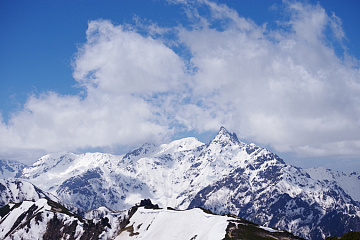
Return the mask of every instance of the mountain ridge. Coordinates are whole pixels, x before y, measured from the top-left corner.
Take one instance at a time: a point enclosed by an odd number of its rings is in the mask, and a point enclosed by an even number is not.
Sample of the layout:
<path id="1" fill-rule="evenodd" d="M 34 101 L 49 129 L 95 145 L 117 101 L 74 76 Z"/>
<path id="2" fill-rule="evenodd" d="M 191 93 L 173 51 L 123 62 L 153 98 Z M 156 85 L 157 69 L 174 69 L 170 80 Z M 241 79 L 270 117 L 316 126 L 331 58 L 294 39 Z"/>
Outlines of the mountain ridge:
<path id="1" fill-rule="evenodd" d="M 217 213 L 231 213 L 248 219 L 265 226 L 279 227 L 307 238 L 318 239 L 328 236 L 338 234 L 342 231 L 355 230 L 360 217 L 360 206 L 337 183 L 311 178 L 310 174 L 304 170 L 287 164 L 280 157 L 266 149 L 253 144 L 247 144 L 240 141 L 236 135 L 229 133 L 223 126 L 213 140 L 205 144 L 194 138 L 187 138 L 156 146 L 152 144 L 145 144 L 123 155 L 116 155 L 96 153 L 46 155 L 31 166 L 23 169 L 21 177 L 54 194 L 64 201 L 83 209 L 88 210 L 103 206 L 113 209 L 125 209 L 141 199 L 149 198 L 163 206 L 168 206 L 180 209 L 186 209 L 190 207 L 205 207 Z M 324 221 L 331 216 L 349 224 L 343 229 L 326 228 Z M 266 210 L 271 206 L 271 211 Z"/>
<path id="2" fill-rule="evenodd" d="M 145 199 L 129 209 L 120 212 L 107 209 L 99 209 L 87 214 L 88 218 L 84 218 L 73 213 L 60 204 L 49 199 L 42 199 L 34 201 L 24 201 L 17 204 L 10 204 L 6 205 L 0 209 L 0 238 L 5 240 L 16 239 L 66 239 L 91 240 L 100 239 L 107 240 L 114 239 L 118 240 L 131 239 L 157 239 L 161 240 L 174 239 L 211 239 L 215 240 L 222 239 L 239 239 L 239 237 L 249 239 L 302 239 L 284 231 L 261 226 L 255 224 L 235 216 L 222 216 L 213 214 L 207 210 L 198 208 L 181 211 L 173 209 L 161 209 L 149 199 Z"/>

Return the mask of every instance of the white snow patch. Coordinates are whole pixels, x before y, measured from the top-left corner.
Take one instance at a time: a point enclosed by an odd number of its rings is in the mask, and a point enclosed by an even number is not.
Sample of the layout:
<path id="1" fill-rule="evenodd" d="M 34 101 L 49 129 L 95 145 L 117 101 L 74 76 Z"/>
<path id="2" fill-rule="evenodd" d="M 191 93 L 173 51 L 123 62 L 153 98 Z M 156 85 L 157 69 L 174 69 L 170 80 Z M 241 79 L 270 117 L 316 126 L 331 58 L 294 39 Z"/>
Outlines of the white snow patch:
<path id="1" fill-rule="evenodd" d="M 133 226 L 134 232 L 137 235 L 130 236 L 130 233 L 126 231 L 122 232 L 115 240 L 138 239 L 149 239 L 166 240 L 170 239 L 175 240 L 191 239 L 202 240 L 214 240 L 223 239 L 225 236 L 227 226 L 229 217 L 207 214 L 199 209 L 194 209 L 183 211 L 163 210 L 165 209 L 157 210 L 139 208 L 132 218 L 130 222 L 127 226 Z"/>
<path id="2" fill-rule="evenodd" d="M 260 226 L 258 227 L 269 232 L 282 232 L 284 231 L 274 229 L 272 228 L 267 227 L 263 226 Z"/>

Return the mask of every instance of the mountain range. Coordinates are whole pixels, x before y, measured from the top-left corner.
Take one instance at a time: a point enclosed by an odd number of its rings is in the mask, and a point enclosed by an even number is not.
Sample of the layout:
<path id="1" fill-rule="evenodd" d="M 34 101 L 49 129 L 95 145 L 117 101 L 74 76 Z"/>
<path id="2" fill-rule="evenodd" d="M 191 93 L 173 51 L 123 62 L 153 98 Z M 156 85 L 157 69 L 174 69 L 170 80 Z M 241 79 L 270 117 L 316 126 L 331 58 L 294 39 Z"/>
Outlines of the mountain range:
<path id="1" fill-rule="evenodd" d="M 49 195 L 51 200 L 63 203 L 80 214 L 101 207 L 118 210 L 128 209 L 141 200 L 149 198 L 163 208 L 169 207 L 181 210 L 201 207 L 217 214 L 232 214 L 264 226 L 285 230 L 307 239 L 322 239 L 328 236 L 340 235 L 349 231 L 360 231 L 360 176 L 358 172 L 346 173 L 320 168 L 306 170 L 286 164 L 283 159 L 258 145 L 241 142 L 234 133 L 229 133 L 223 126 L 213 140 L 206 144 L 190 137 L 157 146 L 149 142 L 123 155 L 116 155 L 100 153 L 88 153 L 82 154 L 66 153 L 50 154 L 43 157 L 30 166 L 14 167 L 3 176 L 16 177 L 32 184 L 36 188 Z M 6 164 L 0 165 L 1 169 L 7 169 Z M 5 183 L 0 183 L 0 187 Z"/>

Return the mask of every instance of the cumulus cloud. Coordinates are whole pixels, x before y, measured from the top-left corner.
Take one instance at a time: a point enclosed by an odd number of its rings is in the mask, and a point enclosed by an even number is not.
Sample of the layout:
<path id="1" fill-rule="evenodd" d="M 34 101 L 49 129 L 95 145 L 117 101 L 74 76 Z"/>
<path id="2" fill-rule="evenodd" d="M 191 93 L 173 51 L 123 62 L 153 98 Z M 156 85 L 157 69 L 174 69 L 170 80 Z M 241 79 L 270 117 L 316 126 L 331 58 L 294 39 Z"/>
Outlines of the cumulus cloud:
<path id="1" fill-rule="evenodd" d="M 341 26 L 341 20 L 333 13 L 329 15 L 320 5 L 310 5 L 298 2 L 284 2 L 284 9 L 287 20 L 279 23 L 279 28 L 269 29 L 264 25 L 258 26 L 252 20 L 243 18 L 234 9 L 204 0 L 200 1 L 174 1 L 185 6 L 192 22 L 190 26 L 176 26 L 172 29 L 156 26 L 157 37 L 153 36 L 153 26 L 134 26 L 114 25 L 109 21 L 101 20 L 89 22 L 86 43 L 80 47 L 73 62 L 75 79 L 80 87 L 85 89 L 84 95 L 64 96 L 51 92 L 29 98 L 23 110 L 13 115 L 8 124 L 2 123 L 0 130 L 3 135 L 0 152 L 4 155 L 10 149 L 20 148 L 33 151 L 38 150 L 46 151 L 75 150 L 80 148 L 137 145 L 147 141 L 166 141 L 180 131 L 194 131 L 198 132 L 217 131 L 221 125 L 237 133 L 242 139 L 268 145 L 280 152 L 296 153 L 302 156 L 340 156 L 357 157 L 360 152 L 360 75 L 359 66 L 336 54 L 333 43 L 334 39 L 346 50 L 342 42 L 345 36 Z M 185 48 L 189 53 L 184 57 L 175 50 L 180 47 Z M 147 34 L 140 34 L 139 27 L 148 30 Z M 204 16 L 197 8 L 208 9 Z M 171 38 L 165 36 L 170 30 L 173 34 Z"/>
<path id="2" fill-rule="evenodd" d="M 89 22 L 87 33 L 87 41 L 79 50 L 74 60 L 74 78 L 86 92 L 73 96 L 60 95 L 54 92 L 49 92 L 29 97 L 22 111 L 14 113 L 7 124 L 2 121 L 0 147 L 1 154 L 5 157 L 12 156 L 24 151 L 28 151 L 41 153 L 61 151 L 75 151 L 79 149 L 100 148 L 105 148 L 109 150 L 118 146 L 134 146 L 147 141 L 158 142 L 166 140 L 170 135 L 171 130 L 166 122 L 161 108 L 169 98 L 164 96 L 162 101 L 159 96 L 180 90 L 184 80 L 184 65 L 181 59 L 170 49 L 161 42 L 150 37 L 145 37 L 131 30 L 127 30 L 122 26 L 114 26 L 110 21 L 101 20 Z"/>
<path id="3" fill-rule="evenodd" d="M 327 27 L 338 30 L 333 33 L 339 36 L 340 25 L 334 26 L 338 21 L 333 21 L 334 16 L 328 16 L 319 5 L 314 6 L 297 3 L 288 3 L 287 9 L 291 16 L 288 22 L 282 24 L 289 26 L 288 31 L 268 31 L 231 14 L 231 19 L 238 22 L 221 31 L 209 28 L 186 30 L 180 33 L 180 37 L 191 50 L 194 56 L 192 62 L 199 69 L 194 78 L 194 95 L 201 104 L 201 108 L 220 122 L 249 139 L 269 145 L 281 152 L 295 152 L 302 156 L 327 156 L 347 153 L 358 154 L 359 145 L 358 138 L 360 131 L 359 120 L 359 90 L 360 78 L 358 66 L 349 66 L 342 57 L 337 56 L 326 38 L 325 31 Z M 194 119 L 192 124 L 205 130 L 213 126 L 198 123 L 206 120 L 199 115 L 199 119 Z M 351 145 L 353 150 L 349 151 Z"/>
<path id="4" fill-rule="evenodd" d="M 66 151 L 75 151 L 79 148 L 115 147 L 119 145 L 129 146 L 137 144 L 141 141 L 157 141 L 163 138 L 168 133 L 168 129 L 160 124 L 156 123 L 156 117 L 152 111 L 155 108 L 150 106 L 146 101 L 129 95 L 111 96 L 111 98 L 105 94 L 98 95 L 90 92 L 88 96 L 84 99 L 76 96 L 59 96 L 58 94 L 50 92 L 38 97 L 31 97 L 28 101 L 23 111 L 13 115 L 8 125 L 2 125 L 1 130 L 1 149 L 3 154 L 10 149 L 14 149 L 10 153 L 14 154 L 13 151 L 30 150 L 30 151 L 37 150 L 43 153 L 47 152 Z"/>
<path id="5" fill-rule="evenodd" d="M 99 91 L 117 94 L 150 94 L 160 92 L 166 92 L 178 87 L 179 83 L 184 79 L 183 74 L 184 70 L 182 61 L 175 53 L 161 42 L 157 41 L 150 37 L 145 37 L 133 31 L 124 29 L 124 26 L 114 26 L 111 22 L 100 20 L 90 22 L 87 31 L 87 43 L 80 49 L 74 64 L 74 78 L 82 85 L 88 87 L 95 87 Z"/>

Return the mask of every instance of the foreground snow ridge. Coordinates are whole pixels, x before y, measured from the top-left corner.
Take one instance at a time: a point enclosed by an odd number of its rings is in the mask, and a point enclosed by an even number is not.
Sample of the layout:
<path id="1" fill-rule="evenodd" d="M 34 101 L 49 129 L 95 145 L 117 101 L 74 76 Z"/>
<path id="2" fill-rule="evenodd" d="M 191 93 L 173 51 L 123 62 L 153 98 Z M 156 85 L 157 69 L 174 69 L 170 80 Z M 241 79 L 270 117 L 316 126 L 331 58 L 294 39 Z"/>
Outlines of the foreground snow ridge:
<path id="1" fill-rule="evenodd" d="M 126 226 L 122 228 L 115 240 L 147 239 L 166 240 L 181 240 L 185 239 L 196 240 L 233 240 L 244 239 L 254 240 L 261 239 L 276 239 L 283 240 L 302 239 L 287 232 L 267 227 L 261 226 L 232 215 L 216 215 L 206 209 L 198 208 L 186 210 L 162 209 L 155 208 L 151 209 L 146 206 L 137 208 L 136 212 L 132 214 Z"/>
<path id="2" fill-rule="evenodd" d="M 11 203 L 6 205 L 0 209 L 0 239 L 9 240 L 19 239 L 28 240 L 36 239 L 40 240 L 57 239 L 96 240 L 100 239 L 105 240 L 143 239 L 158 240 L 178 240 L 189 239 L 196 240 L 247 239 L 257 239 L 262 238 L 269 239 L 285 239 L 289 240 L 298 238 L 289 233 L 266 227 L 260 226 L 235 216 L 226 216 L 216 215 L 207 210 L 198 208 L 189 210 L 159 209 L 158 205 L 153 205 L 150 199 L 141 200 L 140 205 L 134 206 L 128 210 L 118 212 L 103 207 L 93 210 L 87 214 L 88 219 L 78 216 L 60 204 L 48 199 L 40 199 L 36 201 L 25 201 L 15 204 Z M 89 217 L 97 215 L 92 218 Z"/>
<path id="3" fill-rule="evenodd" d="M 228 220 L 235 219 L 225 216 L 211 215 L 206 213 L 200 209 L 194 209 L 183 211 L 166 210 L 162 209 L 156 210 L 151 209 L 139 208 L 130 221 L 128 229 L 132 227 L 131 231 L 123 231 L 115 240 L 136 239 L 151 239 L 166 240 L 171 239 L 175 240 L 192 239 L 200 239 L 215 240 L 224 239 L 226 230 L 228 224 Z"/>

